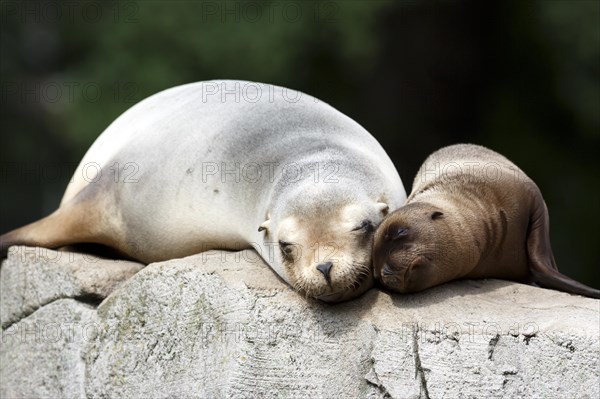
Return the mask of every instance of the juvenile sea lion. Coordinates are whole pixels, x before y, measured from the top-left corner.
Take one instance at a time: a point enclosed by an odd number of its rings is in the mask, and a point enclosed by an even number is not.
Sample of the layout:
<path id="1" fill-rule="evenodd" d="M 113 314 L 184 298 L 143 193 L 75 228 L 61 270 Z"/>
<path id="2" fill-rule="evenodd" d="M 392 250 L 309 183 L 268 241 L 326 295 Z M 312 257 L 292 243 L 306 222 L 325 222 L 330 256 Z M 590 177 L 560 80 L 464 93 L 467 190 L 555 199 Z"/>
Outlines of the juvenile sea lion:
<path id="1" fill-rule="evenodd" d="M 556 266 L 549 239 L 549 218 L 546 205 L 536 184 L 515 165 L 500 154 L 478 145 L 460 144 L 440 149 L 428 157 L 415 177 L 412 191 L 405 205 L 388 216 L 377 229 L 374 239 L 373 256 L 375 277 L 386 287 L 402 293 L 415 292 L 457 279 L 482 278 L 497 278 L 537 284 L 544 287 L 600 299 L 600 291 L 584 285 L 560 273 Z"/>
<path id="2" fill-rule="evenodd" d="M 372 285 L 371 258 L 373 226 L 378 225 L 389 210 L 399 207 L 405 201 L 405 191 L 394 165 L 376 140 L 361 126 L 329 105 L 305 94 L 280 87 L 243 81 L 211 81 L 188 84 L 166 90 L 137 103 L 113 122 L 98 138 L 81 161 L 57 211 L 42 220 L 0 236 L 0 249 L 5 255 L 9 245 L 22 244 L 54 248 L 77 243 L 96 243 L 109 247 L 128 257 L 147 263 L 186 256 L 213 249 L 238 250 L 252 246 L 285 281 L 307 295 L 328 301 L 340 301 L 356 296 Z"/>

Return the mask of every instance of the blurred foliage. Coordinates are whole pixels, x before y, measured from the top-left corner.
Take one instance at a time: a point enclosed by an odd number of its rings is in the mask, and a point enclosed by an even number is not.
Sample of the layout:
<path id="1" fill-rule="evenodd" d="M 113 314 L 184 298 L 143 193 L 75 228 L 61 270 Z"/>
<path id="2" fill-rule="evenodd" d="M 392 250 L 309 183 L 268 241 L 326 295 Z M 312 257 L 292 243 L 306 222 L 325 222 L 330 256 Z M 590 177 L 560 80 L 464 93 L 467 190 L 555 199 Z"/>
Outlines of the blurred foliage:
<path id="1" fill-rule="evenodd" d="M 456 142 L 475 142 L 492 147 L 515 162 L 540 185 L 551 214 L 553 247 L 560 269 L 588 284 L 600 286 L 598 239 L 600 174 L 597 158 L 600 130 L 600 1 L 517 1 L 289 1 L 146 1 L 100 2 L 0 1 L 1 145 L 0 152 L 1 184 L 0 232 L 4 232 L 54 211 L 74 168 L 96 136 L 123 111 L 150 94 L 178 84 L 217 78 L 245 79 L 281 85 L 304 91 L 326 101 L 358 121 L 379 139 L 398 167 L 408 192 L 419 164 L 435 149 Z"/>

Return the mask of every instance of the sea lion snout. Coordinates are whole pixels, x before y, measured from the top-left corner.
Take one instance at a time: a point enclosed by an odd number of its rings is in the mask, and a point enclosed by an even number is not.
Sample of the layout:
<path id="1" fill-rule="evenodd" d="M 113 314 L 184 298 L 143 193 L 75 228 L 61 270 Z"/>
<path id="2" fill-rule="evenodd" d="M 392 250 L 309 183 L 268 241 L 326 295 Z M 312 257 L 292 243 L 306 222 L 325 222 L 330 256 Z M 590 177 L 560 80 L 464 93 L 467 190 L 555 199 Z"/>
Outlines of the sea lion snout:
<path id="1" fill-rule="evenodd" d="M 385 287 L 394 287 L 395 290 L 402 292 L 407 289 L 408 282 L 411 269 L 410 265 L 405 264 L 402 262 L 398 263 L 390 256 L 385 262 L 379 271 L 376 275 L 376 279 Z"/>
<path id="2" fill-rule="evenodd" d="M 434 270 L 425 257 L 418 255 L 413 257 L 409 256 L 397 256 L 397 254 L 389 257 L 380 270 L 376 278 L 383 286 L 396 292 L 405 293 L 417 292 L 430 285 L 431 274 Z"/>

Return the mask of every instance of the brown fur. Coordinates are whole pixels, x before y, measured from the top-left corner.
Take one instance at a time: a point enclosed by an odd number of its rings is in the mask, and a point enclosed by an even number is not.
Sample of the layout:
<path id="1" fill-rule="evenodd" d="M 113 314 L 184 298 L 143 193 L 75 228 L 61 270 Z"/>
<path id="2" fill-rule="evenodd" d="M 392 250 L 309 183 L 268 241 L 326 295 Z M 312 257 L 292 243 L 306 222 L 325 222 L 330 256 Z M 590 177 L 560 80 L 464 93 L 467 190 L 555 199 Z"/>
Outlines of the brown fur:
<path id="1" fill-rule="evenodd" d="M 421 167 L 413 183 L 413 190 L 405 205 L 390 215 L 377 229 L 374 239 L 373 256 L 375 277 L 386 287 L 402 293 L 419 291 L 450 281 L 463 278 L 498 278 L 530 283 L 534 282 L 545 287 L 600 299 L 600 291 L 586 286 L 559 273 L 554 260 L 550 243 L 548 211 L 540 191 L 533 181 L 505 157 L 481 146 L 461 144 L 443 148 L 430 156 Z"/>

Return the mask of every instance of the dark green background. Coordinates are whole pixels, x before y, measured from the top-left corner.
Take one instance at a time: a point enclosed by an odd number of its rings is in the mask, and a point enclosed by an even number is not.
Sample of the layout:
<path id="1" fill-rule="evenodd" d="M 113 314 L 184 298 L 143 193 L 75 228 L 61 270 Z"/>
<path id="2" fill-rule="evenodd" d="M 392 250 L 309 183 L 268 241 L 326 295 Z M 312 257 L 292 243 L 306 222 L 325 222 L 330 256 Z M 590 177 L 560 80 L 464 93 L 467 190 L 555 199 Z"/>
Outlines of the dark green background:
<path id="1" fill-rule="evenodd" d="M 600 222 L 598 149 L 600 129 L 600 2 L 596 1 L 347 1 L 331 2 L 289 1 L 214 2 L 188 1 L 99 2 L 1 1 L 0 64 L 1 70 L 0 233 L 53 212 L 74 169 L 88 147 L 111 121 L 134 103 L 155 92 L 182 83 L 218 78 L 244 79 L 281 85 L 313 94 L 353 118 L 377 137 L 397 165 L 408 192 L 414 175 L 423 159 L 438 147 L 458 142 L 473 142 L 491 147 L 515 162 L 540 186 L 550 211 L 552 244 L 560 270 L 593 286 L 600 287 L 598 237 Z"/>

